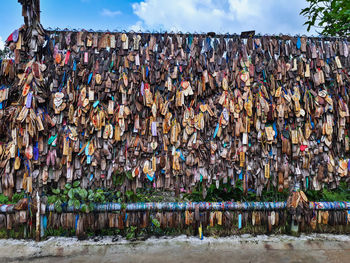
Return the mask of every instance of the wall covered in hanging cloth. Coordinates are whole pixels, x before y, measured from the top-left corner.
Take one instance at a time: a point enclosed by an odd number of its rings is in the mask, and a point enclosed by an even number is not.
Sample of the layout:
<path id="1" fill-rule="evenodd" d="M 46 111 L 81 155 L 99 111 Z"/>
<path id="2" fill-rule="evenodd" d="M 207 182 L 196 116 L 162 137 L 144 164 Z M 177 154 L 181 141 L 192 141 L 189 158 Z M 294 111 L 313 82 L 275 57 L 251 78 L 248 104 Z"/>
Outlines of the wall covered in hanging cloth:
<path id="1" fill-rule="evenodd" d="M 244 192 L 254 188 L 259 196 L 264 188 L 275 186 L 276 191 L 282 191 L 297 182 L 301 182 L 301 188 L 320 190 L 324 187 L 336 188 L 342 180 L 348 181 L 349 159 L 349 72 L 350 66 L 349 45 L 347 41 L 300 37 L 271 37 L 267 36 L 244 39 L 236 37 L 173 34 L 69 32 L 46 31 L 46 36 L 37 38 L 42 45 L 37 47 L 35 60 L 24 60 L 20 57 L 24 35 L 19 31 L 16 41 L 10 41 L 15 51 L 16 79 L 9 91 L 10 99 L 0 111 L 1 125 L 1 164 L 0 169 L 2 190 L 8 194 L 23 189 L 31 191 L 33 185 L 64 188 L 64 184 L 79 180 L 83 188 L 116 188 L 122 191 L 150 186 L 157 188 L 178 191 L 192 189 L 198 181 L 205 187 L 213 183 L 234 183 L 242 179 Z"/>

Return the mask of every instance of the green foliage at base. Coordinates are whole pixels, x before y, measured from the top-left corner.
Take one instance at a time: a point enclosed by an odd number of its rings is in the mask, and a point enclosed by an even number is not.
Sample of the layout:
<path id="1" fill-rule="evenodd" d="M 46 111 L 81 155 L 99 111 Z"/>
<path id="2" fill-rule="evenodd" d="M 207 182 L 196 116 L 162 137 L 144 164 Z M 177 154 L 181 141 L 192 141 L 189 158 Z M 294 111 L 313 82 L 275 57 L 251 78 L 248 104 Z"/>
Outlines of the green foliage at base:
<path id="1" fill-rule="evenodd" d="M 82 189 L 77 181 L 72 184 L 67 184 L 63 190 L 57 189 L 53 189 L 47 192 L 48 199 L 48 203 L 55 204 L 57 211 L 62 211 L 62 204 L 71 205 L 77 208 L 81 207 L 83 212 L 88 212 L 92 210 L 92 203 L 114 202 L 123 204 L 137 202 L 184 202 L 188 201 L 197 202 L 205 201 L 209 202 L 230 201 L 247 201 L 245 202 L 261 201 L 265 202 L 272 201 L 286 201 L 289 195 L 288 189 L 284 189 L 282 192 L 278 192 L 276 188 L 271 186 L 263 190 L 261 196 L 257 196 L 255 190 L 249 189 L 245 195 L 243 190 L 242 181 L 238 180 L 235 185 L 221 182 L 217 187 L 214 183 L 208 187 L 205 195 L 203 192 L 203 185 L 199 182 L 191 192 L 182 194 L 178 197 L 174 196 L 174 192 L 164 191 L 157 190 L 153 188 L 149 188 L 137 189 L 135 193 L 129 190 L 124 193 L 119 191 L 102 189 L 88 190 Z M 325 188 L 319 191 L 311 190 L 304 191 L 310 201 L 350 201 L 350 189 L 346 182 L 340 182 L 339 187 L 333 190 Z M 15 204 L 26 195 L 22 192 L 13 194 L 12 200 L 0 193 L 0 204 Z"/>
<path id="2" fill-rule="evenodd" d="M 74 206 L 77 210 L 81 207 L 81 212 L 87 212 L 92 211 L 94 203 L 99 203 L 112 202 L 126 204 L 124 203 L 137 202 L 143 202 L 148 200 L 149 195 L 135 193 L 130 190 L 127 191 L 123 194 L 119 191 L 108 190 L 104 189 L 88 189 L 90 190 L 83 189 L 79 186 L 80 182 L 76 181 L 71 184 L 66 184 L 64 190 L 57 189 L 53 189 L 47 193 L 48 199 L 48 204 L 54 204 L 57 212 L 62 212 L 62 205 Z"/>
<path id="3" fill-rule="evenodd" d="M 194 236 L 194 237 L 198 236 L 198 229 L 192 225 L 186 226 L 183 228 L 162 228 L 153 224 L 146 228 L 139 228 L 132 226 L 125 228 L 121 230 L 116 228 L 108 228 L 95 232 L 91 230 L 86 230 L 86 237 L 88 238 L 108 236 L 117 236 L 121 238 L 124 238 L 130 241 L 145 240 L 151 237 L 159 237 L 168 236 L 172 237 L 181 235 Z M 223 237 L 235 235 L 241 235 L 246 234 L 255 235 L 268 234 L 266 235 L 276 234 L 274 235 L 284 234 L 291 235 L 290 226 L 287 224 L 273 227 L 271 231 L 269 231 L 266 225 L 255 226 L 248 224 L 240 229 L 237 228 L 237 226 L 228 228 L 222 225 L 219 225 L 203 227 L 203 233 L 204 237 Z M 313 230 L 308 226 L 304 226 L 301 232 L 306 234 L 313 233 L 350 234 L 350 225 L 339 225 L 335 226 L 325 225 L 317 225 L 317 229 Z M 74 230 L 61 229 L 48 229 L 45 234 L 46 237 L 57 236 L 71 237 L 75 236 Z"/>
<path id="4" fill-rule="evenodd" d="M 340 182 L 338 189 L 330 190 L 326 188 L 325 188 L 320 191 L 309 190 L 305 192 L 308 197 L 309 200 L 314 201 L 350 201 L 350 189 L 348 186 L 346 182 Z"/>
<path id="5" fill-rule="evenodd" d="M 11 229 L 0 228 L 0 239 L 6 239 L 10 238 L 15 239 L 34 239 L 35 237 L 35 230 L 30 231 L 28 227 L 24 225 L 19 225 L 21 226 L 17 226 Z"/>
<path id="6" fill-rule="evenodd" d="M 280 193 L 276 188 L 272 186 L 268 189 L 263 189 L 261 196 L 256 195 L 255 191 L 249 189 L 245 195 L 244 193 L 241 180 L 238 180 L 234 186 L 228 183 L 224 184 L 220 183 L 218 187 L 214 184 L 210 185 L 207 189 L 206 195 L 203 194 L 203 187 L 201 184 L 197 184 L 194 191 L 191 193 L 183 195 L 185 200 L 198 202 L 203 201 L 211 202 L 228 201 L 243 201 L 247 202 L 260 201 L 264 202 L 281 201 L 285 201 L 288 199 L 289 193 L 287 189 L 285 189 Z M 350 189 L 346 182 L 340 182 L 338 189 L 330 190 L 326 187 L 320 191 L 310 190 L 306 190 L 305 192 L 307 196 L 310 201 L 350 201 Z"/>
<path id="7" fill-rule="evenodd" d="M 266 201 L 283 201 L 287 200 L 289 194 L 287 190 L 283 190 L 283 192 L 279 192 L 272 186 L 267 189 L 263 189 L 261 197 L 257 196 L 255 191 L 250 189 L 249 189 L 245 195 L 242 184 L 242 180 L 238 180 L 234 186 L 228 183 L 222 183 L 221 181 L 218 187 L 214 183 L 210 185 L 207 189 L 206 196 L 203 192 L 203 186 L 199 182 L 192 193 L 184 194 L 184 198 L 189 201 L 201 202 L 202 201 L 212 202 L 227 201 Z"/>

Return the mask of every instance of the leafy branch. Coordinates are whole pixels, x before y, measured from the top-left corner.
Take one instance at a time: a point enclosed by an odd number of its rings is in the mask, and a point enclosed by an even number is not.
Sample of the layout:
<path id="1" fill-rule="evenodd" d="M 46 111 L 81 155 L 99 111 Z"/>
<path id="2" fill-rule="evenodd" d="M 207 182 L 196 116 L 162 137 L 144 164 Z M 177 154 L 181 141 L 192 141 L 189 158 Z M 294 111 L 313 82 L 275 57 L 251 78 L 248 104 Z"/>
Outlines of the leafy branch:
<path id="1" fill-rule="evenodd" d="M 312 27 L 320 28 L 321 30 L 320 34 L 331 36 L 348 36 L 350 33 L 350 0 L 306 0 L 309 4 L 309 6 L 301 10 L 300 14 L 307 18 L 307 21 L 303 24 L 307 26 L 307 31 L 310 31 Z"/>

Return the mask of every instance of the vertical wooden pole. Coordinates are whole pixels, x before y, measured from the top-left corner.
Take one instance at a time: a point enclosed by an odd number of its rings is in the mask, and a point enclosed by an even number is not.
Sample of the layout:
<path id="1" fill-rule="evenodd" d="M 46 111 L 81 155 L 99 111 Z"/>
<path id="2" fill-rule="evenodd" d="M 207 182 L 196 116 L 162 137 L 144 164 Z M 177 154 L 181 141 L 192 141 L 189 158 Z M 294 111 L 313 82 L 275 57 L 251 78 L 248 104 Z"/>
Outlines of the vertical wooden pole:
<path id="1" fill-rule="evenodd" d="M 40 209 L 41 211 L 40 199 L 38 191 L 36 193 L 36 202 L 37 206 L 36 217 L 36 240 L 37 242 L 40 241 Z"/>
<path id="2" fill-rule="evenodd" d="M 37 0 L 36 5 L 36 10 L 39 24 L 40 22 L 40 17 L 41 19 L 40 12 L 41 12 L 40 9 L 40 0 Z"/>

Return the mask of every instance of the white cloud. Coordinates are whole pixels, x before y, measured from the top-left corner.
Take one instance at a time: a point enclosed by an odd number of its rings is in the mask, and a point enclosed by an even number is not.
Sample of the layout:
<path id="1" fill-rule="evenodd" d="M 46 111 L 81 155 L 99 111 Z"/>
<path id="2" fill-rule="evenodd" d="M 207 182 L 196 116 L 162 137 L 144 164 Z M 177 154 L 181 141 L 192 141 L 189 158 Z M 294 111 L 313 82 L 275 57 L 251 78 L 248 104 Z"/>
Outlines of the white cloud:
<path id="1" fill-rule="evenodd" d="M 159 0 L 146 0 L 139 3 L 136 3 L 132 5 L 134 12 L 143 22 L 145 28 L 148 28 L 158 30 L 162 29 L 170 31 L 201 31 L 205 30 L 207 31 L 224 29 L 224 24 L 233 19 L 224 9 L 220 9 L 210 0 L 169 0 L 165 1 Z"/>
<path id="2" fill-rule="evenodd" d="M 138 16 L 139 20 L 137 26 L 141 29 L 192 32 L 205 32 L 214 31 L 218 33 L 240 33 L 241 31 L 254 30 L 258 33 L 278 34 L 280 33 L 301 34 L 306 33 L 306 29 L 303 25 L 305 18 L 299 15 L 301 9 L 307 5 L 306 0 L 294 0 L 292 5 L 290 0 L 185 0 L 144 0 L 139 3 L 132 4 L 134 14 Z"/>
<path id="3" fill-rule="evenodd" d="M 144 28 L 142 26 L 142 21 L 137 21 L 135 24 L 129 27 L 129 30 L 136 32 L 140 31 L 144 31 Z"/>
<path id="4" fill-rule="evenodd" d="M 0 38 L 0 50 L 3 50 L 5 45 L 4 40 L 3 42 L 1 35 Z"/>
<path id="5" fill-rule="evenodd" d="M 108 9 L 104 8 L 101 12 L 101 15 L 104 16 L 113 17 L 121 14 L 121 11 L 117 10 L 118 11 L 112 11 Z"/>

